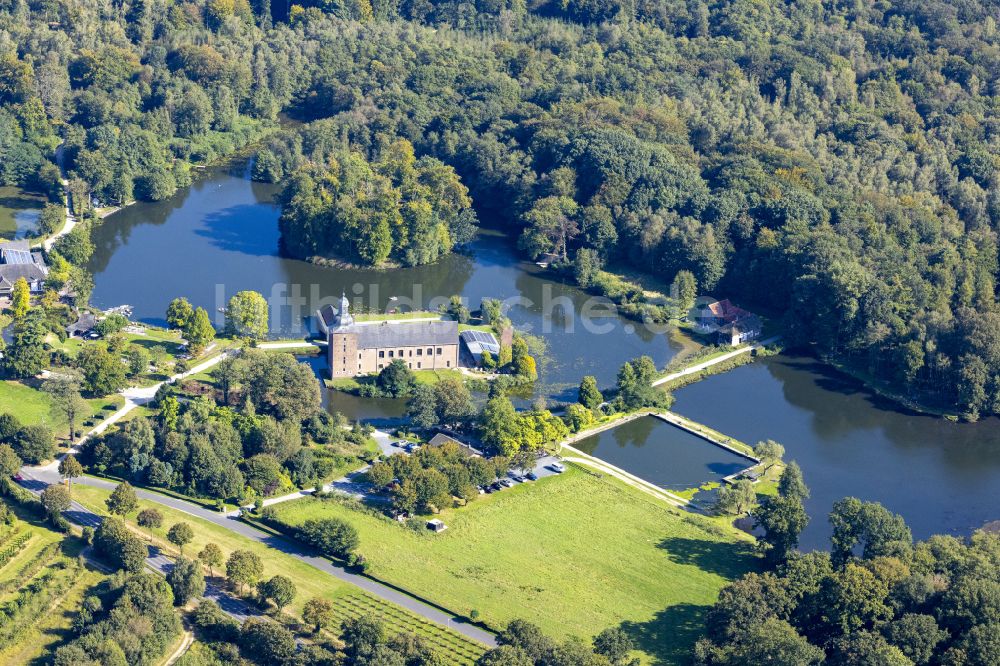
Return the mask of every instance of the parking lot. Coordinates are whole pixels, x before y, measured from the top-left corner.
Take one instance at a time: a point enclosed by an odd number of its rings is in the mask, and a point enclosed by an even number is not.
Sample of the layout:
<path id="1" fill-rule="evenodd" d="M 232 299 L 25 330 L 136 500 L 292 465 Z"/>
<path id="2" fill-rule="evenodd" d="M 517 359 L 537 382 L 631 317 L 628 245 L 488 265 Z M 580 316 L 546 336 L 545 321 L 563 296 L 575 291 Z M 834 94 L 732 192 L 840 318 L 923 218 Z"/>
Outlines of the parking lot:
<path id="1" fill-rule="evenodd" d="M 384 455 L 388 456 L 397 453 L 408 455 L 413 453 L 421 447 L 418 445 L 389 437 L 383 433 L 378 433 L 385 436 L 377 439 Z M 514 469 L 506 476 L 490 487 L 479 489 L 486 493 L 496 492 L 507 487 L 512 487 L 516 484 L 526 482 L 531 483 L 532 479 L 527 478 L 525 471 L 520 469 Z M 539 457 L 530 472 L 534 474 L 536 480 L 555 475 L 559 473 L 552 466 L 560 463 L 557 457 L 545 454 Z"/>

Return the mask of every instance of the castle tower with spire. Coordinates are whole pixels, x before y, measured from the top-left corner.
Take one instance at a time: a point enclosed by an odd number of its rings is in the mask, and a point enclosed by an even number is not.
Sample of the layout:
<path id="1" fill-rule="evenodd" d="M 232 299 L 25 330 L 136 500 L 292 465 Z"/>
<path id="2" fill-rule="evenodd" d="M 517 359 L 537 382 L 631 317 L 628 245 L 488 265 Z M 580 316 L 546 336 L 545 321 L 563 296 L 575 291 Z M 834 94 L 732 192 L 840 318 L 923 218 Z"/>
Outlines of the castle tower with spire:
<path id="1" fill-rule="evenodd" d="M 331 377 L 338 378 L 377 373 L 394 361 L 401 361 L 413 370 L 427 370 L 457 368 L 459 359 L 459 338 L 457 322 L 428 319 L 414 321 L 364 318 L 360 323 L 350 312 L 350 301 L 343 292 L 337 308 L 329 304 L 318 310 L 316 319 L 320 334 L 326 337 L 328 344 L 328 358 Z"/>
<path id="2" fill-rule="evenodd" d="M 342 291 L 342 296 L 340 302 L 336 319 L 337 328 L 344 328 L 352 326 L 354 323 L 354 319 L 350 312 L 350 305 L 349 300 L 346 296 L 345 292 Z"/>

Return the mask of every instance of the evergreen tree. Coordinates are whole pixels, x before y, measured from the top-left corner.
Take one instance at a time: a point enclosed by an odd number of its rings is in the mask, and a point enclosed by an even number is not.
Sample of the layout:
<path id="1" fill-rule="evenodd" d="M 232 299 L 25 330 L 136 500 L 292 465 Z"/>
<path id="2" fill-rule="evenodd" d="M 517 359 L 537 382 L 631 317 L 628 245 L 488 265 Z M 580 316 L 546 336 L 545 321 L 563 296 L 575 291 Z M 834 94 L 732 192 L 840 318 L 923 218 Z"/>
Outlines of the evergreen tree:
<path id="1" fill-rule="evenodd" d="M 195 309 L 193 314 L 184 328 L 184 335 L 190 346 L 191 356 L 198 356 L 215 337 L 215 330 L 211 324 L 207 311 L 200 307 Z"/>
<path id="2" fill-rule="evenodd" d="M 578 402 L 592 411 L 597 410 L 604 401 L 604 397 L 598 389 L 596 377 L 589 375 L 583 377 L 580 384 L 578 394 Z"/>
<path id="3" fill-rule="evenodd" d="M 805 483 L 800 467 L 794 460 L 787 464 L 780 477 L 778 487 L 778 494 L 784 497 L 795 497 L 804 502 L 810 495 L 809 490 Z"/>

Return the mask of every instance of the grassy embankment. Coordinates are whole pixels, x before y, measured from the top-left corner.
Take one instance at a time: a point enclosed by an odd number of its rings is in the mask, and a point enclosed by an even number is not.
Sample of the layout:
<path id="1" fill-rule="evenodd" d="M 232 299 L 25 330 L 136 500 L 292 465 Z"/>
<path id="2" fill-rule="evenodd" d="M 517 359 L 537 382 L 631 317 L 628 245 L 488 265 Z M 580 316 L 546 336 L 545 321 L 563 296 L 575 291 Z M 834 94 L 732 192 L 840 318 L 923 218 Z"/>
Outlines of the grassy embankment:
<path id="1" fill-rule="evenodd" d="M 68 438 L 68 425 L 51 412 L 51 398 L 39 388 L 40 382 L 24 382 L 4 379 L 0 384 L 0 413 L 8 411 L 15 414 L 23 425 L 44 425 L 52 429 L 57 437 L 63 439 Z M 89 411 L 81 417 L 76 427 L 86 430 L 85 421 L 90 420 L 96 423 L 112 413 L 124 404 L 124 399 L 119 395 L 87 400 Z"/>
<path id="2" fill-rule="evenodd" d="M 452 378 L 463 380 L 465 376 L 458 369 L 441 369 L 437 370 L 413 370 L 413 376 L 418 384 L 434 385 L 447 378 Z M 325 387 L 351 393 L 357 393 L 363 383 L 373 383 L 374 376 L 348 377 L 324 380 Z"/>
<path id="3" fill-rule="evenodd" d="M 294 526 L 310 518 L 341 517 L 360 531 L 360 551 L 370 564 L 370 574 L 465 615 L 477 611 L 481 620 L 497 629 L 518 616 L 533 621 L 554 636 L 578 635 L 588 638 L 608 627 L 621 625 L 635 640 L 646 663 L 677 663 L 688 653 L 699 632 L 703 615 L 726 582 L 755 567 L 748 536 L 657 501 L 613 479 L 573 468 L 564 474 L 477 499 L 466 507 L 446 510 L 439 516 L 449 527 L 441 534 L 410 528 L 382 516 L 336 500 L 303 499 L 274 506 L 278 520 Z"/>
<path id="4" fill-rule="evenodd" d="M 176 509 L 157 504 L 155 506 L 164 516 L 163 528 L 153 530 L 154 542 L 167 553 L 176 554 L 178 550 L 166 540 L 166 533 L 173 524 L 182 521 L 187 522 L 194 528 L 194 540 L 184 548 L 187 555 L 197 554 L 209 542 L 217 543 L 226 557 L 236 549 L 252 550 L 261 557 L 264 567 L 264 579 L 280 573 L 290 578 L 296 586 L 297 594 L 288 610 L 297 616 L 303 605 L 311 597 L 323 597 L 333 602 L 338 621 L 363 614 L 369 614 L 385 618 L 389 631 L 405 631 L 425 638 L 449 659 L 449 663 L 470 664 L 483 651 L 483 647 L 444 627 L 425 620 L 401 608 L 385 602 L 331 576 L 294 557 L 247 538 L 213 523 Z M 109 490 L 77 485 L 73 489 L 74 499 L 101 516 L 107 514 L 104 501 L 110 494 Z M 148 538 L 148 531 L 136 527 L 134 512 L 127 517 L 130 524 Z M 139 510 L 154 505 L 141 499 Z M 216 568 L 215 575 L 224 574 L 224 566 L 222 573 Z"/>

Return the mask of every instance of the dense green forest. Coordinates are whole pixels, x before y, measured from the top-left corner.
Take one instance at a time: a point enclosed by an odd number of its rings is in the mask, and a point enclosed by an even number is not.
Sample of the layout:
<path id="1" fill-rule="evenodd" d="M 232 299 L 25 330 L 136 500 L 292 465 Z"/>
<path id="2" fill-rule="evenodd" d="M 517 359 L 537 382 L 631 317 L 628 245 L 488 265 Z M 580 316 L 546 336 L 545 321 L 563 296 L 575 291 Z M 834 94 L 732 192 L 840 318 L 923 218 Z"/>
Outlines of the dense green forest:
<path id="1" fill-rule="evenodd" d="M 786 315 L 787 341 L 849 364 L 867 376 L 971 415 L 1000 412 L 1000 343 L 994 289 L 997 272 L 996 227 L 1000 223 L 996 123 L 998 57 L 997 6 L 985 0 L 850 3 L 725 0 L 714 2 L 454 2 L 355 0 L 292 7 L 288 17 L 262 2 L 143 0 L 117 2 L 4 0 L 0 13 L 0 179 L 50 189 L 57 187 L 56 147 L 59 143 L 77 202 L 163 198 L 189 180 L 189 166 L 231 152 L 277 125 L 279 113 L 308 124 L 276 133 L 254 175 L 285 183 L 285 249 L 298 256 L 345 252 L 358 261 L 428 262 L 466 237 L 475 219 L 464 206 L 464 187 L 481 222 L 508 229 L 529 256 L 552 252 L 571 262 L 580 248 L 591 248 L 609 266 L 626 261 L 668 281 L 680 270 L 691 270 L 702 290 Z M 349 165 L 372 176 L 365 206 L 344 211 L 336 204 L 305 212 L 294 203 L 305 178 L 338 176 Z M 405 140 L 413 147 L 417 171 L 430 169 L 447 179 L 454 200 L 440 209 L 394 174 L 379 170 Z M 379 207 L 398 199 L 411 208 L 385 218 Z M 339 183 L 321 194 L 334 199 L 345 191 Z M 360 218 L 354 238 L 342 229 Z"/>
<path id="2" fill-rule="evenodd" d="M 778 495 L 767 499 L 755 515 L 756 526 L 765 529 L 762 544 L 770 569 L 751 573 L 723 588 L 717 602 L 706 616 L 705 636 L 696 644 L 693 663 L 699 666 L 739 666 L 746 664 L 863 666 L 908 666 L 930 664 L 946 666 L 991 666 L 1000 660 L 1000 539 L 995 532 L 978 531 L 966 540 L 940 534 L 915 544 L 904 520 L 878 504 L 847 497 L 835 503 L 828 518 L 833 528 L 830 551 L 796 552 L 797 533 L 807 521 L 790 518 L 796 514 L 806 518 L 800 504 L 809 493 L 797 472 L 789 476 L 790 466 L 782 477 Z"/>

